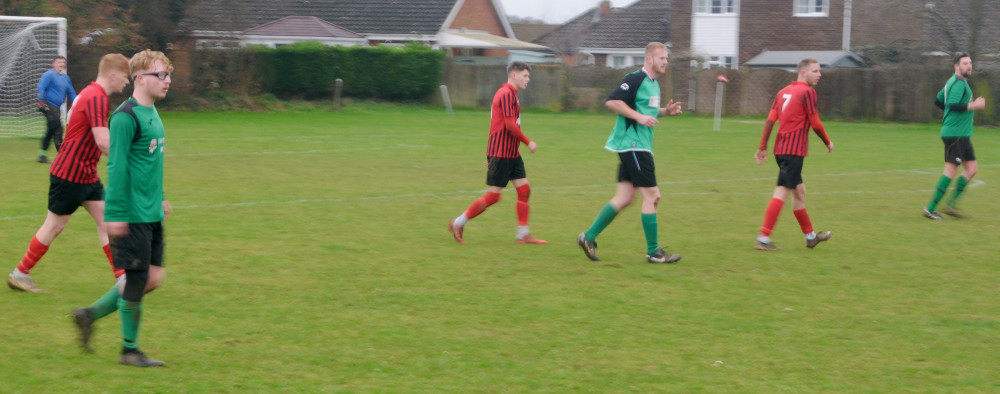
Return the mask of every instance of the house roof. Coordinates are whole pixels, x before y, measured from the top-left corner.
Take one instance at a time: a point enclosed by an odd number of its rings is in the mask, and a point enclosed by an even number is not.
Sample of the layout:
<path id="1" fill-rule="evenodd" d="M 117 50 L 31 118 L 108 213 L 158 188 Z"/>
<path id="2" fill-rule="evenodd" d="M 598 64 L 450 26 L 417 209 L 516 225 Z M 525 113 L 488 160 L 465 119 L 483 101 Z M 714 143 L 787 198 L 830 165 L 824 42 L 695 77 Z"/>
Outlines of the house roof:
<path id="1" fill-rule="evenodd" d="M 529 42 L 493 35 L 483 31 L 450 30 L 441 33 L 438 37 L 438 45 L 442 47 L 463 48 L 489 48 L 512 49 L 542 51 L 550 51 L 547 47 Z"/>
<path id="2" fill-rule="evenodd" d="M 517 39 L 527 41 L 533 41 L 542 35 L 550 32 L 561 26 L 559 25 L 534 23 L 511 23 L 512 30 L 513 30 Z"/>
<path id="3" fill-rule="evenodd" d="M 245 35 L 268 36 L 292 36 L 315 37 L 358 38 L 363 38 L 361 35 L 322 20 L 316 17 L 310 16 L 289 16 L 269 23 L 248 29 L 244 33 Z"/>
<path id="4" fill-rule="evenodd" d="M 553 31 L 539 37 L 534 42 L 548 46 L 562 53 L 574 53 L 580 48 L 643 48 L 651 41 L 668 42 L 670 38 L 670 22 L 671 0 L 640 0 L 624 8 L 611 8 L 605 16 L 601 7 L 595 7 L 577 16 Z"/>
<path id="5" fill-rule="evenodd" d="M 792 69 L 797 68 L 798 63 L 802 60 L 808 58 L 816 59 L 822 68 L 827 69 L 841 67 L 860 67 L 863 63 L 862 59 L 853 53 L 846 51 L 769 51 L 765 51 L 746 62 L 744 66 L 755 68 L 775 68 Z"/>
<path id="6" fill-rule="evenodd" d="M 239 32 L 289 16 L 312 16 L 359 34 L 435 35 L 442 29 L 458 0 L 427 0 L 413 1 L 391 0 L 197 0 L 181 24 L 184 29 L 196 31 L 218 31 Z"/>

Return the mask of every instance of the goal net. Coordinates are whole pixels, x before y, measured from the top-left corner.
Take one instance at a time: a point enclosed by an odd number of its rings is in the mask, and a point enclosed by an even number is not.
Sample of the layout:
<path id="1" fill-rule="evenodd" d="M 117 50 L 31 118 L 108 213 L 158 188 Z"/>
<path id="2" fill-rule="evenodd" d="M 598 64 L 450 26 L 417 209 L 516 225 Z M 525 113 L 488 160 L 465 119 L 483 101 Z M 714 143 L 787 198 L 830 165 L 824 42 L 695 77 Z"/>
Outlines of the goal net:
<path id="1" fill-rule="evenodd" d="M 46 128 L 44 117 L 37 109 L 37 84 L 42 74 L 50 69 L 53 57 L 66 55 L 66 18 L 0 16 L 0 137 L 27 136 L 41 136 Z"/>

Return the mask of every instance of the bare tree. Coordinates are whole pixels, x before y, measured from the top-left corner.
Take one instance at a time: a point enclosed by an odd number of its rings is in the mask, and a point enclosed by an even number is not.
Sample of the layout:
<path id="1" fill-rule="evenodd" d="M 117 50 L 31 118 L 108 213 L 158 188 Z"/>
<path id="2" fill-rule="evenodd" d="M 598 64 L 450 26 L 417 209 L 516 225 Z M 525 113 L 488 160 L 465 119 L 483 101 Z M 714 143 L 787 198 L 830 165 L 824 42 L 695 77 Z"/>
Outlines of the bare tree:
<path id="1" fill-rule="evenodd" d="M 924 5 L 922 14 L 927 22 L 926 39 L 936 49 L 953 53 L 961 51 L 967 52 L 973 55 L 989 51 L 990 42 L 983 42 L 983 32 L 988 29 L 993 30 L 994 26 L 989 25 L 1000 23 L 994 19 L 987 19 L 989 14 L 995 14 L 997 6 L 994 0 L 929 0 Z"/>

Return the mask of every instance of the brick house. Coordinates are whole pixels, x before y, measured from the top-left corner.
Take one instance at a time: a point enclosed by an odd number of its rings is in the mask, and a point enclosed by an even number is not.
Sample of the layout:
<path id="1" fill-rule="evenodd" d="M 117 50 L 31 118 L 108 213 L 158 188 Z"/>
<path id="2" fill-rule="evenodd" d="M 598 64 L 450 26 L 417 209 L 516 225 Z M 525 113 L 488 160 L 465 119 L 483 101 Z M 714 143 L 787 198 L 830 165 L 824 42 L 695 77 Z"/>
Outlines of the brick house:
<path id="1" fill-rule="evenodd" d="M 499 0 L 432 0 L 410 1 L 386 0 L 317 0 L 305 1 L 283 0 L 198 0 L 190 8 L 186 17 L 181 24 L 197 48 L 223 48 L 240 46 L 247 29 L 261 30 L 287 17 L 297 17 L 278 24 L 287 26 L 292 22 L 307 22 L 313 30 L 340 30 L 363 37 L 369 45 L 402 45 L 409 42 L 421 42 L 440 48 L 440 43 L 452 33 L 462 36 L 454 39 L 464 43 L 465 47 L 446 47 L 455 55 L 507 57 L 508 49 L 524 47 L 539 49 L 538 45 L 518 44 Z M 500 46 L 495 38 L 507 39 Z"/>
<path id="2" fill-rule="evenodd" d="M 643 63 L 645 46 L 653 40 L 669 44 L 670 36 L 671 0 L 639 0 L 626 7 L 612 8 L 609 2 L 601 2 L 595 7 L 579 15 L 553 30 L 537 38 L 533 42 L 549 47 L 562 59 L 564 64 L 571 66 L 593 64 L 616 68 L 634 67 Z"/>
<path id="3" fill-rule="evenodd" d="M 713 65 L 737 67 L 766 51 L 860 51 L 880 47 L 902 48 L 920 53 L 967 51 L 979 53 L 1000 53 L 1000 9 L 995 2 L 970 2 L 962 0 L 897 0 L 891 1 L 815 0 L 673 0 L 670 36 L 675 54 L 703 59 Z M 970 35 L 970 26 L 978 26 L 979 36 Z M 971 9 L 977 3 L 980 9 Z"/>
<path id="4" fill-rule="evenodd" d="M 516 57 L 511 51 L 521 50 L 516 59 L 545 58 L 548 47 L 517 40 L 499 0 L 422 0 L 418 1 L 372 0 L 194 0 L 180 25 L 186 39 L 173 44 L 170 55 L 175 67 L 174 87 L 182 91 L 191 89 L 190 82 L 192 56 L 195 50 L 236 48 L 252 44 L 275 46 L 304 41 L 320 42 L 329 45 L 401 46 L 413 42 L 421 42 L 434 48 L 444 49 L 451 60 L 462 59 L 473 62 L 504 64 Z"/>
<path id="5" fill-rule="evenodd" d="M 675 0 L 671 35 L 674 39 L 673 46 L 676 53 L 702 59 L 724 67 L 736 67 L 765 51 L 814 50 L 843 50 L 842 37 L 844 22 L 844 0 Z"/>

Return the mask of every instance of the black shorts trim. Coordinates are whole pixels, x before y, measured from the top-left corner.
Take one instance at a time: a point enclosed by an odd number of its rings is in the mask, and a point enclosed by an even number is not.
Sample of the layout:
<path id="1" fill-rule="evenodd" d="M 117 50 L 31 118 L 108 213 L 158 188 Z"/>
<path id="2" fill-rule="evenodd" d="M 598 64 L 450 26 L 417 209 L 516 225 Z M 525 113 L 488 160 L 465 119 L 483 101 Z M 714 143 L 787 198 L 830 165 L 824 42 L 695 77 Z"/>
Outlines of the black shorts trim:
<path id="1" fill-rule="evenodd" d="M 164 227 L 161 221 L 153 223 L 128 223 L 128 234 L 118 237 L 110 237 L 110 242 L 112 257 L 115 268 L 130 270 L 148 270 L 150 265 L 163 267 L 164 244 Z"/>
<path id="2" fill-rule="evenodd" d="M 655 165 L 652 153 L 645 151 L 628 151 L 624 152 L 619 152 L 620 164 L 619 163 L 617 178 L 618 182 L 630 182 L 636 187 L 656 187 L 657 183 L 655 173 Z"/>
<path id="3" fill-rule="evenodd" d="M 960 165 L 965 161 L 974 161 L 976 160 L 973 146 L 970 137 L 941 137 L 945 147 L 944 152 L 944 156 L 945 162 Z"/>
<path id="4" fill-rule="evenodd" d="M 785 188 L 795 189 L 798 185 L 803 183 L 801 174 L 805 157 L 801 156 L 785 155 L 776 155 L 775 158 L 779 168 L 779 173 L 777 182 L 777 186 L 787 187 Z"/>
<path id="5" fill-rule="evenodd" d="M 68 215 L 72 214 L 86 201 L 104 201 L 104 190 L 103 185 L 99 180 L 94 183 L 84 184 L 71 182 L 50 174 L 50 183 L 48 199 L 48 210 L 58 215 Z"/>
<path id="6" fill-rule="evenodd" d="M 488 166 L 488 170 L 486 182 L 488 186 L 506 187 L 509 182 L 516 179 L 526 178 L 526 172 L 523 160 L 520 156 L 516 158 L 505 158 L 487 157 Z"/>

